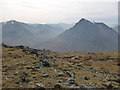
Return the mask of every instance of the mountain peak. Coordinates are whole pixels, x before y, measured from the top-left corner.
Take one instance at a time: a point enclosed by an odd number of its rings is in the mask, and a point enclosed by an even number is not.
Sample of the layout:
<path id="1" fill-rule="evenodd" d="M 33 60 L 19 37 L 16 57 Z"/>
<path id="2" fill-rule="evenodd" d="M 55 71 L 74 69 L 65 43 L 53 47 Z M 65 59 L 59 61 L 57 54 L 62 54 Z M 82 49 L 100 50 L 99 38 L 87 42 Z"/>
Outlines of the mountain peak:
<path id="1" fill-rule="evenodd" d="M 9 20 L 11 21 L 7 21 L 6 23 L 11 24 L 17 23 L 17 21 L 15 20 Z"/>
<path id="2" fill-rule="evenodd" d="M 81 21 L 80 19 L 78 23 L 93 23 L 88 20 L 84 18 L 81 19 Z"/>
<path id="3" fill-rule="evenodd" d="M 83 18 L 79 21 L 89 21 L 87 19 Z"/>
<path id="4" fill-rule="evenodd" d="M 84 18 L 80 19 L 75 25 L 75 27 L 79 26 L 78 27 L 81 25 L 84 26 L 82 25 L 94 24 L 88 20 Z"/>

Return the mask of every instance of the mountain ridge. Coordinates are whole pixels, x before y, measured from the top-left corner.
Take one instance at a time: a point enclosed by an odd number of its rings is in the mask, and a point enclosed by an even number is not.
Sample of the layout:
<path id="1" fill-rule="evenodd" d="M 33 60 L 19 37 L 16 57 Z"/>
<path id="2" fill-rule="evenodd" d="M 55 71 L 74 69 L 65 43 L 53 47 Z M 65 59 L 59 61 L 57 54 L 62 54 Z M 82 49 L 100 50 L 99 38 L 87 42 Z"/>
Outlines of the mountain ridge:
<path id="1" fill-rule="evenodd" d="M 13 45 L 13 41 L 14 43 L 14 45 L 21 45 L 21 44 L 29 46 L 35 48 L 49 49 L 55 51 L 61 52 L 62 51 L 66 52 L 67 51 L 88 51 L 88 52 L 93 51 L 110 51 L 117 50 L 117 44 L 118 36 L 116 32 L 112 28 L 101 22 L 92 22 L 84 18 L 82 18 L 73 26 L 68 29 L 64 30 L 62 28 L 55 24 L 49 25 L 51 24 L 29 24 L 21 22 L 19 22 L 15 20 L 11 20 L 5 23 L 3 23 L 3 43 L 9 44 L 9 43 Z M 26 38 L 27 36 L 24 36 L 28 33 L 28 38 Z M 13 27 L 11 30 L 9 29 L 12 27 Z M 6 32 L 5 30 L 6 28 Z M 26 32 L 27 30 L 28 32 Z M 7 26 L 4 26 L 5 25 Z M 17 27 L 18 26 L 20 27 Z M 7 33 L 9 34 L 6 34 Z M 15 36 L 17 37 L 14 37 Z M 21 37 L 18 37 L 19 36 Z"/>
<path id="2" fill-rule="evenodd" d="M 83 18 L 78 22 L 71 28 L 67 30 L 62 33 L 56 38 L 52 40 L 45 44 L 44 43 L 42 48 L 44 48 L 49 49 L 55 51 L 106 51 L 117 50 L 117 33 L 111 28 L 105 24 L 103 23 L 96 23 L 98 24 L 89 21 Z"/>
<path id="3" fill-rule="evenodd" d="M 11 45 L 19 45 L 24 44 L 22 45 L 32 46 L 36 43 L 45 41 L 55 37 L 64 30 L 60 27 L 61 26 L 57 27 L 53 26 L 49 24 L 50 25 L 46 24 L 31 24 L 18 21 L 14 20 L 9 20 L 11 21 L 2 22 L 1 25 L 2 23 L 3 39 L 3 43 L 5 43 Z"/>

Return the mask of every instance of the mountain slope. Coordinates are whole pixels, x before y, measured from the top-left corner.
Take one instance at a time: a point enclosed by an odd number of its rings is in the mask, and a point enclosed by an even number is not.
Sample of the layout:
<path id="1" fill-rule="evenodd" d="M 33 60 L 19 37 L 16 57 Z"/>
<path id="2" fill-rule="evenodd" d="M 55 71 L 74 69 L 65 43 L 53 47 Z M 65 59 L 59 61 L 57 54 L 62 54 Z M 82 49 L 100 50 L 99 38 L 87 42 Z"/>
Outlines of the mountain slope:
<path id="1" fill-rule="evenodd" d="M 118 37 L 117 32 L 114 31 L 114 30 L 103 23 L 94 23 L 87 20 L 83 18 L 84 19 L 82 19 L 71 28 L 65 31 L 56 38 L 42 45 L 41 46 L 40 48 L 44 48 L 56 51 L 84 51 L 82 52 L 87 51 L 108 51 L 117 50 L 117 45 Z"/>
<path id="2" fill-rule="evenodd" d="M 78 88 L 83 89 L 83 88 L 87 89 L 92 88 L 109 88 L 108 90 L 111 88 L 120 88 L 119 82 L 120 80 L 120 72 L 118 72 L 120 65 L 118 61 L 118 52 L 104 52 L 100 53 L 94 52 L 96 53 L 86 53 L 74 52 L 62 53 L 54 52 L 47 50 L 39 50 L 27 47 L 21 46 L 11 46 L 3 45 L 2 48 L 3 53 L 2 54 L 2 87 L 5 88 L 22 88 L 20 89 L 27 88 L 36 88 L 40 89 L 41 87 L 46 89 L 47 88 L 57 88 L 62 87 L 62 88 L 67 90 L 69 88 L 73 89 L 74 88 Z"/>
<path id="3" fill-rule="evenodd" d="M 29 41 L 28 40 L 29 36 L 30 38 L 33 34 L 24 26 L 27 26 L 27 24 L 15 21 L 16 20 L 13 20 L 9 21 L 5 23 L 3 21 L 2 26 L 2 42 L 5 43 L 12 45 L 17 45 L 21 44 L 25 45 L 26 42 L 26 45 Z"/>
<path id="4" fill-rule="evenodd" d="M 3 30 L 2 35 L 3 43 L 5 43 L 11 45 L 25 45 L 34 47 L 34 43 L 35 44 L 39 42 L 40 43 L 44 41 L 46 41 L 55 37 L 64 31 L 63 30 L 61 27 L 58 27 L 52 26 L 45 24 L 29 24 L 21 22 L 20 22 L 13 20 L 9 20 L 11 21 L 3 22 L 2 25 L 2 32 Z"/>
<path id="5" fill-rule="evenodd" d="M 9 21 L 5 23 L 4 22 L 2 26 L 3 32 L 3 37 L 11 37 L 12 36 L 17 38 L 18 36 L 18 38 L 23 37 L 25 37 L 31 35 L 30 31 L 28 30 L 24 27 L 24 23 L 21 23 L 14 20 L 10 20 L 12 21 Z M 27 25 L 26 23 L 25 25 Z"/>

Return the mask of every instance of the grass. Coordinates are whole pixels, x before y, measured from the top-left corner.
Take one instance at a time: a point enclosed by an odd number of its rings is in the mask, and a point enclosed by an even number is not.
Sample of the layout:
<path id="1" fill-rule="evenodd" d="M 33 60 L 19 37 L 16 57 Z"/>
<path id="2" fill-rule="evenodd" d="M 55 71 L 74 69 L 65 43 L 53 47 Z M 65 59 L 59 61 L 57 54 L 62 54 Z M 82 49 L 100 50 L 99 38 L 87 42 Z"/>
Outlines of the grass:
<path id="1" fill-rule="evenodd" d="M 39 87 L 35 84 L 37 83 L 41 83 L 47 88 L 53 88 L 56 84 L 60 84 L 62 87 L 69 88 L 73 86 L 68 86 L 63 83 L 69 78 L 69 76 L 61 77 L 56 77 L 56 75 L 64 70 L 69 70 L 74 72 L 75 74 L 75 81 L 79 84 L 92 83 L 97 84 L 99 83 L 103 85 L 105 83 L 109 82 L 111 81 L 95 78 L 96 77 L 106 77 L 106 74 L 94 73 L 81 68 L 81 67 L 74 65 L 76 63 L 83 63 L 83 65 L 89 68 L 93 68 L 97 70 L 100 70 L 117 74 L 120 74 L 120 73 L 118 73 L 119 66 L 118 65 L 118 52 L 107 52 L 97 53 L 99 52 L 93 53 L 81 53 L 77 52 L 71 53 L 73 52 L 65 53 L 60 53 L 49 51 L 44 52 L 51 56 L 55 57 L 55 61 L 53 62 L 51 67 L 39 68 L 35 68 L 35 64 L 41 60 L 40 58 L 27 54 L 21 49 L 16 47 L 11 48 L 7 48 L 3 47 L 2 49 L 3 53 L 2 57 L 3 57 L 2 61 L 3 67 L 2 73 L 3 77 L 2 78 L 3 84 L 3 88 L 20 88 L 18 87 L 25 88 L 35 88 Z M 27 73 L 27 77 L 29 81 L 30 82 L 23 82 L 21 81 L 21 77 L 23 73 Z M 67 58 L 65 57 L 70 57 L 73 56 L 79 56 L 79 58 L 75 59 Z M 49 75 L 50 76 L 46 78 L 42 76 L 44 73 L 48 73 Z M 114 85 L 115 87 L 119 87 L 118 83 L 112 81 L 110 82 L 115 83 Z M 84 78 L 85 76 L 89 76 L 90 78 L 90 80 L 85 80 Z M 58 83 L 57 80 L 61 80 L 64 82 L 62 83 Z M 100 88 L 100 86 L 97 87 Z"/>

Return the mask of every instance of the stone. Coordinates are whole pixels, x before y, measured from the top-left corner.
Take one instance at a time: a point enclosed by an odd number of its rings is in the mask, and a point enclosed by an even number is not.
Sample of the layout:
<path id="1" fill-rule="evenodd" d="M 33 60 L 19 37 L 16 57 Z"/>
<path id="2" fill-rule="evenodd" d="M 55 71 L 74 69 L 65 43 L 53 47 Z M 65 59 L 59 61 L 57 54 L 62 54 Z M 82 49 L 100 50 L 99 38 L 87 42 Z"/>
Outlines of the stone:
<path id="1" fill-rule="evenodd" d="M 108 89 L 112 89 L 113 87 L 114 86 L 110 83 L 105 84 L 107 85 L 106 88 Z"/>
<path id="2" fill-rule="evenodd" d="M 72 78 L 74 78 L 74 72 L 70 71 L 64 71 L 65 74 L 67 74 Z"/>
<path id="3" fill-rule="evenodd" d="M 71 78 L 67 80 L 67 83 L 71 85 L 72 84 L 76 84 L 75 80 L 72 78 Z"/>
<path id="4" fill-rule="evenodd" d="M 27 82 L 28 83 L 29 82 L 28 78 L 23 76 L 21 79 L 22 82 Z"/>
<path id="5" fill-rule="evenodd" d="M 46 78 L 50 76 L 46 73 L 41 76 Z"/>
<path id="6" fill-rule="evenodd" d="M 38 64 L 37 62 L 35 67 L 38 68 L 43 68 L 44 67 L 42 63 L 43 62 L 39 62 Z"/>
<path id="7" fill-rule="evenodd" d="M 42 53 L 39 55 L 39 59 L 40 58 L 44 61 L 48 61 L 53 60 L 53 57 L 48 55 L 44 53 Z"/>
<path id="8" fill-rule="evenodd" d="M 63 72 L 62 73 L 58 73 L 56 76 L 56 77 L 60 77 L 65 75 Z"/>
<path id="9" fill-rule="evenodd" d="M 19 47 L 17 48 L 24 49 L 24 46 L 22 45 L 20 45 L 16 47 Z"/>
<path id="10" fill-rule="evenodd" d="M 20 86 L 20 88 L 23 88 L 23 86 Z"/>
<path id="11" fill-rule="evenodd" d="M 39 87 L 43 87 L 45 86 L 41 83 L 37 83 L 35 84 Z"/>
<path id="12" fill-rule="evenodd" d="M 84 63 L 76 63 L 73 65 L 80 66 Z"/>
<path id="13" fill-rule="evenodd" d="M 30 52 L 32 54 L 38 56 L 38 54 L 37 49 L 31 49 Z"/>
<path id="14" fill-rule="evenodd" d="M 86 84 L 82 84 L 80 85 L 84 88 L 95 88 L 95 85 L 92 83 L 84 83 Z"/>
<path id="15" fill-rule="evenodd" d="M 58 83 L 62 83 L 64 81 L 62 80 L 57 80 Z"/>
<path id="16" fill-rule="evenodd" d="M 95 78 L 98 76 L 94 75 Z"/>
<path id="17" fill-rule="evenodd" d="M 9 48 L 9 45 L 7 45 L 3 43 L 2 42 L 2 46 L 8 48 Z"/>
<path id="18" fill-rule="evenodd" d="M 20 82 L 18 81 L 16 82 L 14 83 L 16 84 L 20 84 Z"/>
<path id="19" fill-rule="evenodd" d="M 34 84 L 34 82 L 29 82 L 29 84 Z"/>
<path id="20" fill-rule="evenodd" d="M 43 66 L 46 67 L 50 67 L 50 64 L 46 61 L 42 61 Z"/>
<path id="21" fill-rule="evenodd" d="M 63 87 L 59 84 L 57 84 L 53 87 L 56 88 L 61 88 Z"/>
<path id="22" fill-rule="evenodd" d="M 24 47 L 23 50 L 25 52 L 34 56 L 37 56 L 38 57 L 39 53 L 38 55 L 38 50 L 37 49 L 33 49 L 28 47 Z"/>
<path id="23" fill-rule="evenodd" d="M 70 59 L 79 59 L 79 56 L 75 56 Z"/>
<path id="24" fill-rule="evenodd" d="M 86 80 L 90 80 L 90 77 L 89 76 L 85 76 L 84 79 Z"/>
<path id="25" fill-rule="evenodd" d="M 30 66 L 25 67 L 28 69 L 34 69 L 34 67 Z"/>
<path id="26" fill-rule="evenodd" d="M 37 68 L 50 67 L 50 65 L 47 61 L 43 61 L 38 63 L 37 63 L 35 67 Z"/>
<path id="27" fill-rule="evenodd" d="M 28 83 L 29 82 L 28 75 L 26 72 L 23 72 L 20 77 L 21 81 L 21 82 L 25 82 Z"/>

